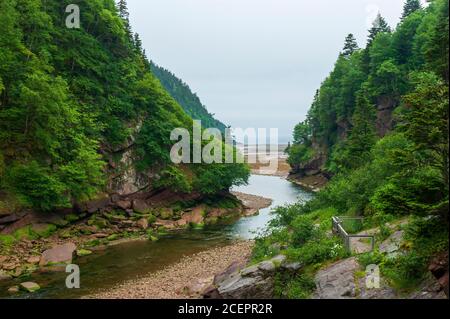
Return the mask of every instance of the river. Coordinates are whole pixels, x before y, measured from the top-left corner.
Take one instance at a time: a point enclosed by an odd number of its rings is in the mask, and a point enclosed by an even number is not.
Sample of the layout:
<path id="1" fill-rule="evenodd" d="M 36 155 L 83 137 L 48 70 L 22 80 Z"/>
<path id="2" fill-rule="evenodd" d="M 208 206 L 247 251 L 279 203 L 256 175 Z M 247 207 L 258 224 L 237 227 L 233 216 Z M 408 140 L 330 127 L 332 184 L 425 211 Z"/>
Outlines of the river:
<path id="1" fill-rule="evenodd" d="M 234 191 L 251 194 L 273 199 L 273 203 L 270 207 L 260 210 L 259 216 L 245 217 L 228 225 L 209 227 L 203 229 L 175 232 L 165 236 L 156 242 L 146 241 L 134 241 L 111 247 L 87 257 L 78 258 L 76 262 L 80 266 L 81 276 L 81 289 L 67 289 L 65 285 L 66 272 L 33 273 L 28 279 L 21 278 L 20 282 L 27 281 L 35 281 L 43 288 L 32 295 L 19 295 L 20 298 L 78 298 L 105 289 L 113 287 L 125 281 L 135 279 L 159 270 L 177 261 L 184 256 L 196 253 L 217 246 L 224 245 L 237 238 L 246 239 L 253 239 L 259 231 L 263 231 L 272 217 L 271 210 L 277 206 L 296 202 L 300 199 L 305 200 L 310 199 L 312 195 L 299 187 L 283 178 L 272 176 L 251 175 L 248 185 L 235 187 Z M 6 289 L 15 283 L 0 283 L 0 297 L 10 297 Z"/>

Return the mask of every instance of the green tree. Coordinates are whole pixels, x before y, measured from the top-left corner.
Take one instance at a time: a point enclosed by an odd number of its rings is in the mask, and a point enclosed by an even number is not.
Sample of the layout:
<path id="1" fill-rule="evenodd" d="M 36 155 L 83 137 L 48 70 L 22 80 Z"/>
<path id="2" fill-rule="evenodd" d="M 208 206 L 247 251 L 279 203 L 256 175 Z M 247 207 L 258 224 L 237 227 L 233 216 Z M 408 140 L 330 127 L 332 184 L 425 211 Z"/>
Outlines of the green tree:
<path id="1" fill-rule="evenodd" d="M 409 15 L 417 11 L 422 9 L 422 7 L 420 1 L 421 0 L 406 0 L 405 4 L 404 5 L 403 11 L 401 19 L 402 20 L 406 19 Z"/>
<path id="2" fill-rule="evenodd" d="M 428 44 L 424 49 L 428 67 L 441 76 L 442 76 L 447 83 L 449 82 L 449 0 L 437 0 L 431 4 L 434 6 L 432 8 L 436 10 L 436 18 L 435 23 L 430 32 L 431 32 Z"/>
<path id="3" fill-rule="evenodd" d="M 358 45 L 355 38 L 353 34 L 350 33 L 346 38 L 345 41 L 344 47 L 342 53 L 343 56 L 348 57 L 352 55 L 353 53 L 359 49 Z"/>
<path id="4" fill-rule="evenodd" d="M 391 29 L 386 21 L 381 15 L 382 14 L 378 13 L 377 16 L 373 22 L 371 29 L 369 29 L 368 42 L 369 47 L 370 45 L 379 33 L 387 32 L 387 33 L 391 32 Z"/>
<path id="5" fill-rule="evenodd" d="M 448 94 L 448 86 L 433 73 L 416 73 L 412 75 L 412 80 L 416 87 L 415 91 L 405 96 L 404 101 L 406 110 L 401 128 L 405 131 L 406 136 L 415 143 L 415 150 L 420 156 L 416 157 L 422 159 L 423 164 L 430 165 L 441 171 L 442 180 L 448 189 L 449 182 L 449 141 L 448 136 L 449 132 L 448 121 L 449 111 Z"/>

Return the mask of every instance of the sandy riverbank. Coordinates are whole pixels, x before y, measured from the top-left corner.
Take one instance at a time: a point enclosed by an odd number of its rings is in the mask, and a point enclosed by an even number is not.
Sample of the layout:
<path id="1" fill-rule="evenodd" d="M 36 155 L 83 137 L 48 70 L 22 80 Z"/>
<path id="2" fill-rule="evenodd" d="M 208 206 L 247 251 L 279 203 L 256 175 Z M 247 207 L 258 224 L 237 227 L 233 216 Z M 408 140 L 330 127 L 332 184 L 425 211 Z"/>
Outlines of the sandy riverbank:
<path id="1" fill-rule="evenodd" d="M 229 245 L 214 248 L 189 256 L 182 257 L 179 261 L 164 269 L 138 279 L 126 282 L 117 287 L 88 296 L 86 298 L 105 299 L 176 299 L 193 298 L 197 297 L 195 292 L 207 287 L 212 282 L 214 275 L 221 272 L 234 262 L 247 262 L 249 258 L 254 244 L 252 241 L 237 241 Z"/>

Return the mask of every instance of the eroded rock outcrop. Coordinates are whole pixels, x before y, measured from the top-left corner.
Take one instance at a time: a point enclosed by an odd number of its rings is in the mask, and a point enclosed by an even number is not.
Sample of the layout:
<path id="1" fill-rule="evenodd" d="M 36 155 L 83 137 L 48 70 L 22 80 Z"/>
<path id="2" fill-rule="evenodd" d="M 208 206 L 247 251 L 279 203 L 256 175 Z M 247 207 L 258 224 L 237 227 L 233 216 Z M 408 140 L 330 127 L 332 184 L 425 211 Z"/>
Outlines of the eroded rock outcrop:
<path id="1" fill-rule="evenodd" d="M 285 261 L 286 257 L 281 255 L 270 260 L 264 261 L 257 264 L 245 267 L 241 264 L 232 264 L 223 272 L 215 276 L 213 284 L 203 293 L 203 297 L 207 299 L 266 299 L 273 298 L 274 294 L 274 276 L 276 271 L 281 268 Z"/>

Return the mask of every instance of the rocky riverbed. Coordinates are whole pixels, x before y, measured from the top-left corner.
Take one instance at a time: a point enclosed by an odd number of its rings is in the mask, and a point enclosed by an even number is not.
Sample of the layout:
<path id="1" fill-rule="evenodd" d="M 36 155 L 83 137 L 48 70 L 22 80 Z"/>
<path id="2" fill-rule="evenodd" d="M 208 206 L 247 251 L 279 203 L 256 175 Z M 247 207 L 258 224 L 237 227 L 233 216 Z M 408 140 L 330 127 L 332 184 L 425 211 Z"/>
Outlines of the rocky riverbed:
<path id="1" fill-rule="evenodd" d="M 159 235 L 175 230 L 219 223 L 242 216 L 249 216 L 257 214 L 260 209 L 270 206 L 272 200 L 262 197 L 240 193 L 236 193 L 225 202 L 219 203 L 216 207 L 204 204 L 199 204 L 193 207 L 181 210 L 165 207 L 151 207 L 141 200 L 136 200 L 122 209 L 119 207 L 102 209 L 97 212 L 61 215 L 51 214 L 44 216 L 34 213 L 30 213 L 7 225 L 6 229 L 14 227 L 15 231 L 12 235 L 5 234 L 3 239 L 12 239 L 10 244 L 0 245 L 0 280 L 19 279 L 36 270 L 60 270 L 62 266 L 76 260 L 77 256 L 84 256 L 117 244 L 137 240 L 158 240 Z M 225 260 L 227 255 L 225 250 Z"/>
<path id="2" fill-rule="evenodd" d="M 212 284 L 215 275 L 228 267 L 233 263 L 240 263 L 244 264 L 248 262 L 253 246 L 253 241 L 237 241 L 232 244 L 225 246 L 213 248 L 196 254 L 191 256 L 185 256 L 181 260 L 162 270 L 132 281 L 126 282 L 119 286 L 110 290 L 104 291 L 89 296 L 86 298 L 111 299 L 135 299 L 182 298 L 198 298 L 205 289 Z"/>

